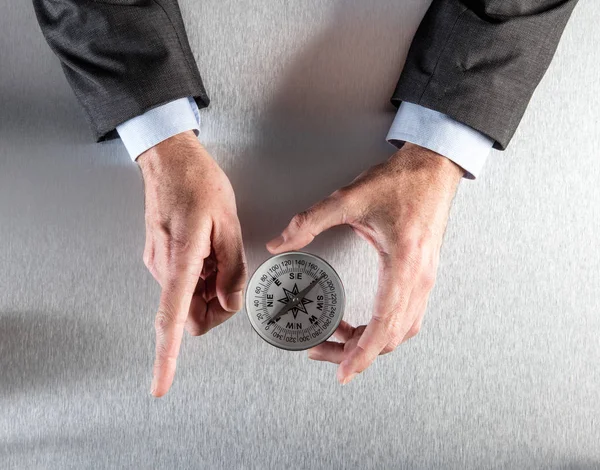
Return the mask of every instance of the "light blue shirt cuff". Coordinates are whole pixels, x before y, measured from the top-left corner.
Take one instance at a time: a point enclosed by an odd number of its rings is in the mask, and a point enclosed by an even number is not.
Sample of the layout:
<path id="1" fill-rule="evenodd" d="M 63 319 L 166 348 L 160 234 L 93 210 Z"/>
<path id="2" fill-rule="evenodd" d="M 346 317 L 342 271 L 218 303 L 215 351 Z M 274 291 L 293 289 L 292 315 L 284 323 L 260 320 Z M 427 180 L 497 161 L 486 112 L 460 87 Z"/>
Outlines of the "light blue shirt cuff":
<path id="1" fill-rule="evenodd" d="M 161 142 L 181 132 L 193 130 L 197 136 L 199 132 L 199 111 L 195 100 L 191 97 L 186 97 L 162 105 L 152 109 L 117 126 L 118 133 L 133 161 L 135 161 L 139 155 Z"/>
<path id="2" fill-rule="evenodd" d="M 409 102 L 402 102 L 395 117 L 386 139 L 391 144 L 399 148 L 407 141 L 438 153 L 451 160 L 465 170 L 465 178 L 474 179 L 478 177 L 494 144 L 494 139 L 464 124 L 459 122 L 444 114 Z"/>

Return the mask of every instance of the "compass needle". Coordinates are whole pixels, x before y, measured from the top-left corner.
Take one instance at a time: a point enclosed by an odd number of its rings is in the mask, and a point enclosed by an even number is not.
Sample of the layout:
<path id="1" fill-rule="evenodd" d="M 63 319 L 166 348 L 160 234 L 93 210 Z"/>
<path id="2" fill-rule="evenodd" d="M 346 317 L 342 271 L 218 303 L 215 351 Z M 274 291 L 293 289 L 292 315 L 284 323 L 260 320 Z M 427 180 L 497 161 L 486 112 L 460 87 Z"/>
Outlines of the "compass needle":
<path id="1" fill-rule="evenodd" d="M 340 278 L 333 268 L 322 259 L 312 254 L 301 252 L 288 252 L 272 257 L 260 266 L 250 279 L 246 293 L 246 312 L 252 326 L 262 339 L 274 346 L 288 350 L 302 350 L 311 348 L 327 340 L 338 326 L 343 316 L 345 300 L 344 288 Z M 297 285 L 305 286 L 301 291 Z M 292 314 L 282 320 L 287 313 Z"/>

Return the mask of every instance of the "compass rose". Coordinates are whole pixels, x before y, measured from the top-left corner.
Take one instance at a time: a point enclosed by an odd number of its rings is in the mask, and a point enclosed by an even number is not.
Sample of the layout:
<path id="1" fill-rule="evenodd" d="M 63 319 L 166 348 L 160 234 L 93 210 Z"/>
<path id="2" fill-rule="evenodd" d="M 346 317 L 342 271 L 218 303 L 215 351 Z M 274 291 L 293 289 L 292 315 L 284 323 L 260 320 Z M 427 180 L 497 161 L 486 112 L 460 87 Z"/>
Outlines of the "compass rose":
<path id="1" fill-rule="evenodd" d="M 287 304 L 294 301 L 297 297 L 299 290 L 296 283 L 291 291 L 283 287 L 284 292 L 287 297 L 277 300 L 282 303 Z M 305 305 L 314 302 L 304 297 L 296 306 L 290 309 L 293 315 L 294 319 L 296 319 L 298 312 L 301 311 L 304 313 L 308 314 Z"/>

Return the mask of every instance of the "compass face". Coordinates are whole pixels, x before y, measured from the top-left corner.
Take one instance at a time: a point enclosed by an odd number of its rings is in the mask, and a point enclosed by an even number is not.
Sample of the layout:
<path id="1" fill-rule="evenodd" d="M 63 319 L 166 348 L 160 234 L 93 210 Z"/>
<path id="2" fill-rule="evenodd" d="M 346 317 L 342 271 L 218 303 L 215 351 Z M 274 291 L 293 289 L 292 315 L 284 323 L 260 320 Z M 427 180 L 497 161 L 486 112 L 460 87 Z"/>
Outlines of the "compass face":
<path id="1" fill-rule="evenodd" d="M 259 267 L 250 279 L 246 293 L 246 311 L 253 328 L 265 341 L 279 348 L 290 350 L 303 350 L 313 347 L 329 338 L 338 326 L 343 316 L 345 297 L 342 282 L 333 268 L 321 258 L 311 254 L 300 252 L 288 252 L 270 258 Z"/>

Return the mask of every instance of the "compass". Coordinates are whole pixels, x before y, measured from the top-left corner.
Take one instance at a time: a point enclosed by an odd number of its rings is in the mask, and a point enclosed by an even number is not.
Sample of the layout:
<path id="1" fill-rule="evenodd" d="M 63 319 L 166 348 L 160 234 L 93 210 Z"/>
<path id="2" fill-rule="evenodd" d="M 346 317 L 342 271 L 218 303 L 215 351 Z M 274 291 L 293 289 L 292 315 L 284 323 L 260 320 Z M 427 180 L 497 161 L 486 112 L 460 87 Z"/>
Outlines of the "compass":
<path id="1" fill-rule="evenodd" d="M 297 351 L 311 348 L 327 340 L 337 328 L 344 314 L 345 296 L 342 282 L 335 270 L 320 257 L 304 252 L 287 252 L 272 257 L 259 266 L 250 279 L 246 292 L 246 312 L 252 326 L 261 338 L 272 345 L 283 349 Z"/>

